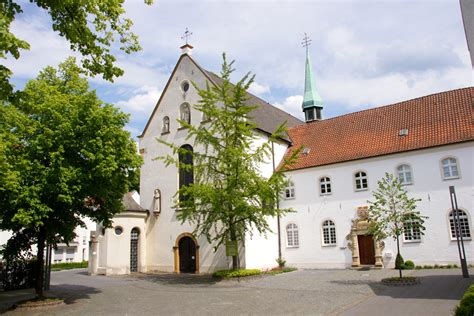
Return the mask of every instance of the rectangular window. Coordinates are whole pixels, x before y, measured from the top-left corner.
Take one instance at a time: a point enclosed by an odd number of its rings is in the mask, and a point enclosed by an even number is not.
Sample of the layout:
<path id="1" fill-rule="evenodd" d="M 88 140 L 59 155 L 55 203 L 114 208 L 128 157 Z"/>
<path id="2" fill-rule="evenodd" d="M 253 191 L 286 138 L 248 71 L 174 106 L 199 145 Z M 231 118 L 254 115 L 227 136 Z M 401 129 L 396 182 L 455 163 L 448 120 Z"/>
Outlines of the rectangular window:
<path id="1" fill-rule="evenodd" d="M 411 221 L 404 223 L 404 241 L 409 242 L 421 241 L 421 234 L 420 229 L 416 224 L 416 222 Z"/>

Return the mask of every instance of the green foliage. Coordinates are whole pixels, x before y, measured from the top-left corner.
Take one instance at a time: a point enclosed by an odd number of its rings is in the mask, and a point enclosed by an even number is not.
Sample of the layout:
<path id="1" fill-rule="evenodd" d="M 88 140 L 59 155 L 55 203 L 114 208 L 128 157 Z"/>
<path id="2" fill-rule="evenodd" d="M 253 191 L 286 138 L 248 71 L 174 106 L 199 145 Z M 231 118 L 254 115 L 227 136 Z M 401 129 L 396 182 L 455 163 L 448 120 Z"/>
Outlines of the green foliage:
<path id="1" fill-rule="evenodd" d="M 213 273 L 212 276 L 216 278 L 235 278 L 253 276 L 262 274 L 261 270 L 257 269 L 239 269 L 237 270 L 221 270 Z"/>
<path id="2" fill-rule="evenodd" d="M 70 58 L 56 69 L 49 67 L 45 68 L 36 79 L 28 82 L 18 103 L 0 105 L 0 197 L 0 230 L 12 230 L 13 234 L 2 253 L 7 258 L 15 258 L 21 250 L 28 251 L 33 243 L 37 243 L 40 251 L 45 243 L 55 246 L 59 242 L 69 243 L 75 236 L 74 230 L 78 225 L 85 226 L 82 219 L 87 217 L 106 226 L 111 224 L 111 218 L 122 210 L 122 198 L 134 183 L 130 175 L 141 165 L 141 157 L 137 154 L 135 143 L 124 129 L 129 117 L 110 104 L 104 104 L 89 87 L 87 80 L 82 78 L 74 59 Z M 37 260 L 42 260 L 42 251 Z"/>
<path id="3" fill-rule="evenodd" d="M 275 268 L 269 271 L 266 271 L 265 274 L 275 275 L 284 273 L 296 271 L 298 269 L 294 267 L 277 267 L 279 268 Z"/>
<path id="4" fill-rule="evenodd" d="M 460 303 L 457 307 L 455 311 L 455 316 L 470 316 L 474 315 L 474 285 L 471 285 L 465 293 Z"/>
<path id="5" fill-rule="evenodd" d="M 121 50 L 127 53 L 135 52 L 141 50 L 137 36 L 130 31 L 133 24 L 131 20 L 124 17 L 125 11 L 122 0 L 111 1 L 91 0 L 81 2 L 75 1 L 31 0 L 34 4 L 48 12 L 52 20 L 52 28 L 69 42 L 71 49 L 78 52 L 83 56 L 82 63 L 83 68 L 88 74 L 93 75 L 101 74 L 104 79 L 112 81 L 114 77 L 122 75 L 123 71 L 115 65 L 116 57 L 110 52 L 114 48 L 114 43 L 118 40 Z M 0 42 L 0 58 L 5 59 L 9 55 L 16 59 L 20 58 L 20 51 L 30 47 L 27 42 L 18 38 L 11 30 L 11 24 L 22 11 L 19 1 L 10 0 L 0 3 L 0 32 L 2 40 Z M 11 72 L 5 65 L 0 65 L 0 99 L 4 101 L 13 90 L 9 80 Z M 145 0 L 145 4 L 151 4 L 153 0 Z"/>
<path id="6" fill-rule="evenodd" d="M 16 258 L 18 259 L 6 261 L 0 261 L 0 289 L 7 291 L 28 288 L 30 288 L 34 286 L 36 278 L 36 259 Z"/>
<path id="7" fill-rule="evenodd" d="M 83 261 L 81 262 L 73 262 L 59 263 L 53 264 L 51 265 L 51 269 L 52 271 L 56 271 L 72 269 L 83 268 L 87 268 L 88 266 L 88 261 Z"/>
<path id="8" fill-rule="evenodd" d="M 285 258 L 280 257 L 276 259 L 276 261 L 279 267 L 281 268 L 285 267 L 286 262 L 287 261 L 283 259 Z"/>
<path id="9" fill-rule="evenodd" d="M 292 163 L 300 151 L 295 151 L 292 157 L 283 163 L 283 167 L 275 172 L 268 179 L 262 176 L 259 169 L 260 164 L 271 162 L 272 142 L 279 142 L 286 128 L 284 123 L 261 145 L 254 146 L 258 137 L 255 131 L 256 126 L 251 119 L 251 113 L 257 106 L 247 104 L 249 98 L 247 90 L 255 78 L 247 74 L 234 85 L 230 81 L 233 62 L 227 63 L 225 55 L 221 73 L 222 82 L 215 86 L 207 85 L 206 90 L 195 86 L 202 100 L 193 107 L 211 120 L 196 127 L 178 119 L 178 122 L 188 130 L 187 140 L 194 141 L 194 161 L 193 166 L 178 163 L 178 153 L 187 154 L 187 150 L 159 139 L 157 140 L 173 149 L 173 154 L 165 157 L 157 157 L 163 160 L 167 166 L 171 164 L 188 169 L 194 167 L 194 184 L 182 187 L 175 195 L 189 197 L 176 202 L 176 207 L 180 209 L 178 219 L 195 225 L 195 235 L 205 235 L 210 243 L 215 242 L 215 249 L 227 241 L 242 241 L 247 233 L 254 229 L 264 235 L 270 228 L 266 218 L 288 213 L 289 209 L 281 210 L 276 208 L 278 193 L 282 191 L 286 182 L 283 172 L 286 166 Z"/>
<path id="10" fill-rule="evenodd" d="M 397 253 L 397 254 L 395 262 L 395 269 L 402 269 L 402 268 L 404 264 L 404 260 L 400 253 Z"/>
<path id="11" fill-rule="evenodd" d="M 404 262 L 402 266 L 402 269 L 406 270 L 410 270 L 415 269 L 415 265 L 413 261 L 409 260 L 408 260 Z"/>

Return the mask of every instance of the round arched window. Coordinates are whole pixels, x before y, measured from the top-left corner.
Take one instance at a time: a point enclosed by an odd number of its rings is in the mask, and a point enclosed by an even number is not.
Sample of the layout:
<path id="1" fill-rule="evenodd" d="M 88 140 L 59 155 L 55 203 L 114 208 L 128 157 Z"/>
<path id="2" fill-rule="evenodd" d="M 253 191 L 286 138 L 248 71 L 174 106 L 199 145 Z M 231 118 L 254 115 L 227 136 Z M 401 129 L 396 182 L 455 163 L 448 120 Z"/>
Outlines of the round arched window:
<path id="1" fill-rule="evenodd" d="M 123 232 L 123 228 L 119 226 L 116 226 L 114 229 L 116 235 L 121 235 Z"/>
<path id="2" fill-rule="evenodd" d="M 187 92 L 189 90 L 190 86 L 189 82 L 187 81 L 183 81 L 181 84 L 181 88 L 183 92 Z"/>

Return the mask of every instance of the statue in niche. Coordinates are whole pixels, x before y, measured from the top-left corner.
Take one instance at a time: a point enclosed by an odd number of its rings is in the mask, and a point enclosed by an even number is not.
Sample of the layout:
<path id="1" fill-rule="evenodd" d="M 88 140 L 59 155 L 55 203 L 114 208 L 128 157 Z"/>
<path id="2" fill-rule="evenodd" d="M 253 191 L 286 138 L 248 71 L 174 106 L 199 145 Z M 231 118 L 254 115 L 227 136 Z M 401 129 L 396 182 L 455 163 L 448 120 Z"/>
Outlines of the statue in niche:
<path id="1" fill-rule="evenodd" d="M 190 124 L 190 112 L 189 105 L 187 104 L 183 104 L 182 107 L 181 116 L 181 120 L 189 124 Z"/>
<path id="2" fill-rule="evenodd" d="M 169 117 L 165 116 L 163 120 L 163 124 L 162 133 L 167 133 L 169 132 L 170 124 Z"/>
<path id="3" fill-rule="evenodd" d="M 161 211 L 161 193 L 159 189 L 155 189 L 154 192 L 154 207 L 153 205 L 154 211 L 152 212 L 156 213 L 160 213 Z"/>

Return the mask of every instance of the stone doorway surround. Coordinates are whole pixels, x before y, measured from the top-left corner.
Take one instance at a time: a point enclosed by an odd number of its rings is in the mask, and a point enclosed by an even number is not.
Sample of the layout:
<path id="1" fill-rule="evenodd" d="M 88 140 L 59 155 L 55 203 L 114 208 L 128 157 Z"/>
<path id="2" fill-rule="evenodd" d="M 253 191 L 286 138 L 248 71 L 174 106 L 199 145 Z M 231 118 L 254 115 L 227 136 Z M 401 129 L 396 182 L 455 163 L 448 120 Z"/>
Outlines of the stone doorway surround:
<path id="1" fill-rule="evenodd" d="M 368 206 L 362 206 L 357 208 L 357 217 L 352 221 L 351 230 L 350 234 L 345 238 L 348 240 L 348 247 L 352 252 L 352 267 L 360 267 L 360 257 L 359 252 L 358 235 L 368 235 L 368 225 L 369 227 L 368 218 Z M 382 251 L 385 245 L 383 241 L 374 240 L 375 254 L 375 267 L 383 268 Z"/>
<path id="2" fill-rule="evenodd" d="M 195 263 L 196 261 L 196 266 L 195 273 L 199 275 L 199 260 L 200 262 L 199 249 L 200 247 L 196 239 L 193 234 L 185 232 L 185 233 L 180 234 L 176 239 L 175 246 L 173 247 L 174 255 L 174 272 L 176 273 L 180 273 L 180 266 L 179 245 L 179 241 L 184 237 L 189 237 L 194 241 L 196 248 L 196 258 Z"/>

